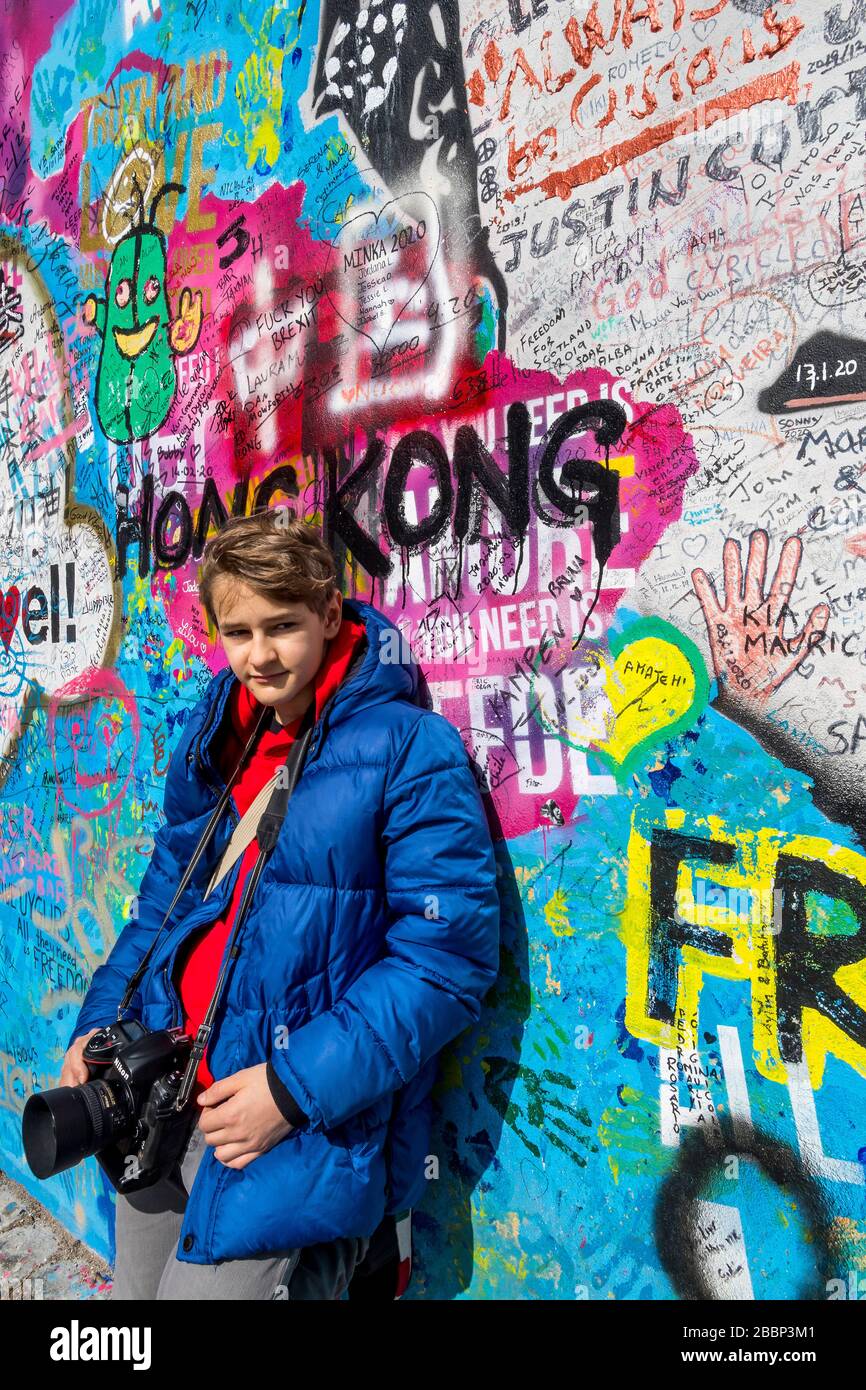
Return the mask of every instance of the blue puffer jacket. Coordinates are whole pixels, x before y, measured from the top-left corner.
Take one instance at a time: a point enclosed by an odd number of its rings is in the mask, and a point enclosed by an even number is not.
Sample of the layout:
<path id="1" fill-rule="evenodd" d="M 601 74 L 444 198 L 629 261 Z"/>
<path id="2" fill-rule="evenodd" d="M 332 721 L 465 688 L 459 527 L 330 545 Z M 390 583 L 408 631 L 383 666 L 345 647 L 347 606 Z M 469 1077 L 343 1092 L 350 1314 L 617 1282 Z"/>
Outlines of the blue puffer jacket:
<path id="1" fill-rule="evenodd" d="M 426 1189 L 425 1161 L 430 1145 L 430 1096 L 441 1048 L 474 1022 L 498 970 L 499 910 L 494 853 L 483 806 L 460 736 L 448 721 L 419 703 L 419 673 L 393 623 L 367 602 L 345 599 L 343 611 L 366 625 L 367 650 L 324 707 L 277 843 L 259 882 L 221 1000 L 207 1055 L 216 1080 L 267 1060 L 310 1120 L 240 1170 L 224 1166 L 208 1146 L 193 1183 L 178 1244 L 178 1259 L 198 1264 L 251 1257 L 352 1235 L 371 1235 L 384 1216 L 418 1204 Z M 114 1020 L 124 988 L 156 932 L 225 782 L 218 771 L 220 730 L 234 676 L 229 667 L 215 676 L 184 727 L 166 775 L 164 815 L 138 895 L 138 919 L 125 925 L 106 962 L 97 969 L 69 1040 Z M 226 909 L 236 881 L 237 864 L 204 904 L 204 889 L 239 817 L 233 804 L 173 913 L 128 1013 L 153 1030 L 182 1023 L 180 1002 L 170 980 L 180 943 Z"/>

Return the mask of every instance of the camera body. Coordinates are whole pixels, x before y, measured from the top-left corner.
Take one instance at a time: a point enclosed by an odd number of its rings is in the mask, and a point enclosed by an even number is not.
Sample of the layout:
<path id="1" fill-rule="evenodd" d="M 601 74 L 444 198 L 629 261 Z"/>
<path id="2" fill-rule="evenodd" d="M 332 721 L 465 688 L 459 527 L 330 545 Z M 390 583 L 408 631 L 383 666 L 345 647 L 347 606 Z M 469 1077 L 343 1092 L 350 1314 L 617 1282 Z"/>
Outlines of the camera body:
<path id="1" fill-rule="evenodd" d="M 93 1154 L 118 1192 L 128 1194 L 150 1186 L 170 1174 L 185 1145 L 196 1111 L 189 1102 L 179 1111 L 175 1105 L 193 1040 L 179 1028 L 150 1031 L 135 1019 L 108 1025 L 92 1035 L 81 1053 L 92 1079 L 76 1087 L 61 1087 L 32 1095 L 25 1105 L 22 1122 L 25 1156 L 36 1177 L 50 1177 Z"/>
<path id="2" fill-rule="evenodd" d="M 174 1107 L 193 1040 L 179 1028 L 150 1031 L 134 1020 L 102 1029 L 88 1040 L 82 1054 L 94 1080 L 102 1080 L 117 1096 L 126 1114 L 136 1117 L 133 1133 L 95 1155 L 118 1191 L 125 1193 L 152 1185 L 172 1169 L 184 1146 L 195 1110 L 189 1106 L 181 1113 Z M 126 1175 L 137 1171 L 137 1178 Z"/>

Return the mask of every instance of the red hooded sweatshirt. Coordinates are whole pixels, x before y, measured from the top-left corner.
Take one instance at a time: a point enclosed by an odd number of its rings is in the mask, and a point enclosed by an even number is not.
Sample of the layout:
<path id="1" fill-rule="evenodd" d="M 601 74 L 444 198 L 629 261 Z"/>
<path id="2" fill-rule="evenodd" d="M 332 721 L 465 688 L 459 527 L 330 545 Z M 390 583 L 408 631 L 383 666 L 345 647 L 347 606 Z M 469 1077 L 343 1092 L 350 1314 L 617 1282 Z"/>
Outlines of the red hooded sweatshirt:
<path id="1" fill-rule="evenodd" d="M 224 952 L 243 893 L 245 882 L 259 854 L 256 838 L 244 852 L 233 894 L 225 914 L 183 943 L 179 950 L 173 975 L 184 1011 L 183 1028 L 194 1038 L 213 994 Z M 235 783 L 232 794 L 239 813 L 243 815 L 264 785 L 285 761 L 300 726 L 302 716 L 285 726 L 279 726 L 274 718 L 261 736 L 258 746 Z M 344 616 L 338 635 L 331 640 L 320 667 L 313 680 L 316 719 L 345 676 L 361 638 L 365 636 L 364 625 Z M 220 755 L 221 772 L 227 782 L 263 707 L 243 684 L 235 681 L 229 700 L 232 727 Z M 198 1069 L 193 1097 L 212 1084 L 214 1079 L 207 1065 L 207 1049 Z"/>

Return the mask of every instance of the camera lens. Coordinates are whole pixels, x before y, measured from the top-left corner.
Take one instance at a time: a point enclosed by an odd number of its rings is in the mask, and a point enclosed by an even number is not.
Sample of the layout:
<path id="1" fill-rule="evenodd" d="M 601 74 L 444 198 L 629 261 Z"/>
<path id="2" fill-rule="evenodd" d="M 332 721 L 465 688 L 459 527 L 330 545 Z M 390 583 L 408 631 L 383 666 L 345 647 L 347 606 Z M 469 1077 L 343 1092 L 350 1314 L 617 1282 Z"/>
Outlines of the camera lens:
<path id="1" fill-rule="evenodd" d="M 26 1160 L 36 1177 L 43 1179 L 68 1169 L 134 1129 L 134 1117 L 124 1095 L 118 1094 L 105 1080 L 95 1080 L 73 1087 L 61 1087 L 32 1095 L 25 1105 L 22 1118 L 22 1133 Z"/>

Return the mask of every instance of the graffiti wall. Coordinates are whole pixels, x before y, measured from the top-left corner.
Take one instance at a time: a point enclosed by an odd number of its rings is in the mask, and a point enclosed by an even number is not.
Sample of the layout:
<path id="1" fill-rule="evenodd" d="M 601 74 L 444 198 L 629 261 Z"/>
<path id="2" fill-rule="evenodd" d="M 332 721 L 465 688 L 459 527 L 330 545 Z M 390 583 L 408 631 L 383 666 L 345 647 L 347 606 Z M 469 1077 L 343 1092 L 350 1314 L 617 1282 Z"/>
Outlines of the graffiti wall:
<path id="1" fill-rule="evenodd" d="M 339 558 L 344 593 L 375 603 L 398 625 L 426 674 L 432 704 L 460 730 L 486 800 L 502 872 L 503 968 L 478 1024 L 442 1055 L 428 1197 L 417 1213 L 414 1297 L 493 1299 L 849 1298 L 866 1288 L 866 654 L 866 0 L 821 6 L 796 0 L 238 0 L 6 0 L 0 26 L 0 1065 L 1 1165 L 107 1259 L 113 1255 L 112 1192 L 92 1160 L 39 1185 L 21 1156 L 20 1115 L 30 1093 L 56 1084 L 71 1019 L 131 910 L 161 816 L 165 769 L 189 712 L 225 659 L 195 600 L 202 546 L 228 516 L 284 504 L 322 531 Z"/>

